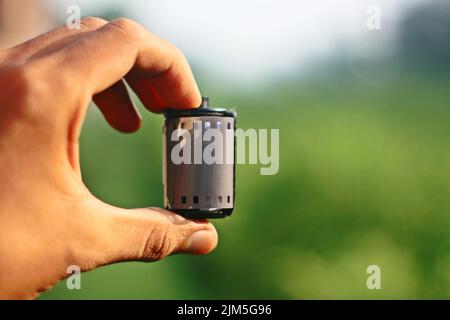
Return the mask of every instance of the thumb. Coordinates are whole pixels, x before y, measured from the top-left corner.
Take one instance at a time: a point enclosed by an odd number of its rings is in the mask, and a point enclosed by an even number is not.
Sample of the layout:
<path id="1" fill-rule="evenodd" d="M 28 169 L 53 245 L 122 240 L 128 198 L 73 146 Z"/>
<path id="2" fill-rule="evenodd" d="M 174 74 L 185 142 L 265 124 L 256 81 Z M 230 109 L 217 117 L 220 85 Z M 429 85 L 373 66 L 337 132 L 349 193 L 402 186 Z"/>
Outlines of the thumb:
<path id="1" fill-rule="evenodd" d="M 83 231 L 76 237 L 77 247 L 75 251 L 79 265 L 85 270 L 91 269 L 99 266 L 124 261 L 155 261 L 160 260 L 170 255 L 178 253 L 205 254 L 210 252 L 216 247 L 218 240 L 217 233 L 213 225 L 204 220 L 200 221 L 189 220 L 169 211 L 157 208 L 137 209 L 128 210 L 114 207 L 98 201 L 89 204 L 83 216 L 90 220 L 84 223 Z"/>

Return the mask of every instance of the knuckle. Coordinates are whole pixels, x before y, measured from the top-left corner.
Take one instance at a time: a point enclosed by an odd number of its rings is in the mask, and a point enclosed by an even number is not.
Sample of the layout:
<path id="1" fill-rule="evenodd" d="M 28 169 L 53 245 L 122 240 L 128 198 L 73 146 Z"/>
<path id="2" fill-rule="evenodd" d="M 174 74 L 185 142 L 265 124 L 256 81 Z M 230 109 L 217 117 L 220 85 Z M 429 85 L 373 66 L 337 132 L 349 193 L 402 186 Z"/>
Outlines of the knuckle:
<path id="1" fill-rule="evenodd" d="M 17 89 L 22 89 L 26 90 L 32 81 L 32 77 L 31 70 L 22 65 L 17 65 L 15 66 L 9 66 L 8 68 L 4 68 L 1 74 L 1 78 L 2 82 L 6 82 Z M 21 94 L 21 91 L 17 92 Z"/>
<path id="2" fill-rule="evenodd" d="M 21 98 L 27 98 L 34 90 L 34 78 L 35 80 L 34 68 L 29 67 L 22 65 L 18 66 L 13 66 L 9 67 L 2 73 L 1 78 L 3 84 L 8 88 L 10 92 L 15 92 L 15 96 L 20 99 Z"/>
<path id="3" fill-rule="evenodd" d="M 94 30 L 99 28 L 103 26 L 108 23 L 108 21 L 104 19 L 92 16 L 88 16 L 81 19 L 81 28 L 87 30 Z"/>
<path id="4" fill-rule="evenodd" d="M 36 81 L 41 78 L 39 68 L 33 65 L 21 65 L 19 66 L 12 66 L 1 72 L 0 81 L 6 93 L 4 96 L 9 98 L 14 97 L 13 104 L 9 103 L 9 107 L 14 108 L 15 111 L 21 115 L 29 115 L 31 114 L 36 115 L 45 113 L 40 108 L 39 102 L 43 99 L 41 98 L 48 96 L 48 91 L 46 81 Z"/>
<path id="5" fill-rule="evenodd" d="M 142 26 L 133 20 L 126 18 L 118 18 L 109 23 L 111 25 L 121 30 L 127 35 L 136 35 L 141 33 L 143 28 Z"/>
<path id="6" fill-rule="evenodd" d="M 168 222 L 157 226 L 154 228 L 152 234 L 148 238 L 142 255 L 144 260 L 153 261 L 158 261 L 166 257 L 173 251 L 175 243 L 176 235 L 175 231 L 171 223 Z"/>

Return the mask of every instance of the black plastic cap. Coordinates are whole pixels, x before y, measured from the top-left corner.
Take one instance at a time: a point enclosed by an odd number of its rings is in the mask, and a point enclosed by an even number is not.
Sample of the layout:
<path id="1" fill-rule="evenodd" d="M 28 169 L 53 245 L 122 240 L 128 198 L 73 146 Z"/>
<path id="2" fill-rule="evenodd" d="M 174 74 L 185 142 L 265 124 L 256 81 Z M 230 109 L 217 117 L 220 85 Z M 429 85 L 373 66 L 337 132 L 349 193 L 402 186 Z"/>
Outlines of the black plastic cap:
<path id="1" fill-rule="evenodd" d="M 212 116 L 231 117 L 236 118 L 236 113 L 223 108 L 209 108 L 209 97 L 203 97 L 201 105 L 197 108 L 187 109 L 169 109 L 164 112 L 164 115 L 166 119 L 180 118 L 185 117 L 191 117 Z"/>

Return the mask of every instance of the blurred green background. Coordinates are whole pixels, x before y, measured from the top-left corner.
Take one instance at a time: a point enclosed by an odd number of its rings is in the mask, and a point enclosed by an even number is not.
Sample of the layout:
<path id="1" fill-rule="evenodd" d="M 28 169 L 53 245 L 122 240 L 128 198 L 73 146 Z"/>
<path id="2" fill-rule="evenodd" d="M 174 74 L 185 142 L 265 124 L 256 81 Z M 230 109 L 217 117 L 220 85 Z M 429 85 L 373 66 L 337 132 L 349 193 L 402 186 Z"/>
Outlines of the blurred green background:
<path id="1" fill-rule="evenodd" d="M 295 65 L 282 72 L 257 76 L 266 80 L 239 80 L 239 71 L 237 77 L 222 77 L 196 56 L 190 59 L 202 93 L 211 96 L 213 105 L 236 108 L 240 128 L 280 128 L 280 170 L 276 176 L 260 176 L 258 166 L 242 165 L 237 167 L 237 193 L 235 214 L 229 219 L 214 221 L 220 236 L 219 247 L 209 256 L 174 256 L 157 263 L 126 263 L 105 267 L 82 275 L 82 290 L 68 290 L 64 282 L 42 295 L 41 299 L 231 299 L 392 298 L 450 298 L 450 3 L 446 1 L 430 1 L 428 5 L 421 4 L 402 13 L 395 32 L 388 24 L 382 32 L 396 36 L 387 55 L 351 54 L 346 47 L 323 60 L 319 59 L 306 71 Z M 81 138 L 81 159 L 84 180 L 95 195 L 108 202 L 123 207 L 161 206 L 163 202 L 161 177 L 162 117 L 146 112 L 135 98 L 144 117 L 143 128 L 136 134 L 122 135 L 109 127 L 94 106 L 90 109 Z M 123 15 L 134 17 L 124 6 L 110 5 L 105 1 L 88 13 L 110 18 Z M 373 264 L 380 265 L 382 290 L 368 290 L 366 268 Z M 366 31 L 369 42 L 377 44 L 379 35 Z"/>

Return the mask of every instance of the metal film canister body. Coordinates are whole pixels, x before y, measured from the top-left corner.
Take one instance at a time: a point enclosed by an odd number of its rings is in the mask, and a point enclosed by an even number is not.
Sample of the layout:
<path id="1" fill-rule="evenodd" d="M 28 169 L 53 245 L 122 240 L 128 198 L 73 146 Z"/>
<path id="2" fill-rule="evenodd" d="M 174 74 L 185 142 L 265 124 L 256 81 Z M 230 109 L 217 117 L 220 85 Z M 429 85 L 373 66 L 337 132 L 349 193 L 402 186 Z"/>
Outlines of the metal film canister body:
<path id="1" fill-rule="evenodd" d="M 196 109 L 178 110 L 169 110 L 165 114 L 163 145 L 163 168 L 164 202 L 165 208 L 188 218 L 198 219 L 211 218 L 223 218 L 232 214 L 234 208 L 235 192 L 235 137 L 236 113 L 222 109 L 213 109 L 208 107 L 208 99 L 204 98 L 201 107 Z M 172 158 L 174 152 L 190 160 L 179 163 Z M 206 160 L 204 155 L 208 151 L 219 161 Z M 211 129 L 216 129 L 213 137 L 205 133 Z M 213 142 L 216 147 L 211 153 Z M 216 141 L 217 137 L 222 137 L 221 141 Z M 183 146 L 183 151 L 179 152 L 181 146 Z M 185 146 L 190 143 L 190 148 Z"/>

